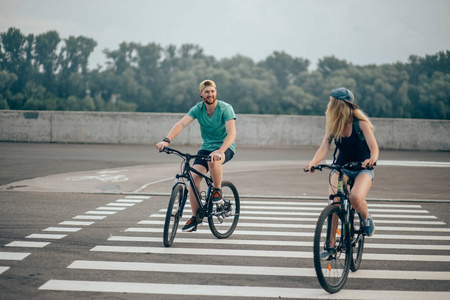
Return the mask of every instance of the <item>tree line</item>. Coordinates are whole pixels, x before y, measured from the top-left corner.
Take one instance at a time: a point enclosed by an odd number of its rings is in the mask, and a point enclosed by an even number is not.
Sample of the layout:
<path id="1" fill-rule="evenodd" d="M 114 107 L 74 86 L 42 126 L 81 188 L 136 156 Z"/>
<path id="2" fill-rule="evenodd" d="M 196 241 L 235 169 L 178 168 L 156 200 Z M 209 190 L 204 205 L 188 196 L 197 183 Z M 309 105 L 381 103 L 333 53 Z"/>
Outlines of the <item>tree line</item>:
<path id="1" fill-rule="evenodd" d="M 239 55 L 219 60 L 204 53 L 202 48 L 194 44 L 184 44 L 179 47 L 172 45 L 165 47 L 155 43 L 143 44 L 123 41 L 116 49 L 103 51 L 107 62 L 105 66 L 98 66 L 90 71 L 88 67 L 89 56 L 98 44 L 94 39 L 81 36 L 62 39 L 56 30 L 36 35 L 26 35 L 16 28 L 10 28 L 5 32 L 0 33 L 0 109 L 23 110 L 119 111 L 138 112 L 185 112 L 200 100 L 198 94 L 198 83 L 205 79 L 212 79 L 218 84 L 218 98 L 230 103 L 238 114 L 280 114 L 323 115 L 327 104 L 330 90 L 335 87 L 344 86 L 354 91 L 356 103 L 372 117 L 450 119 L 450 51 L 443 51 L 423 57 L 411 55 L 406 63 L 358 66 L 332 56 L 319 59 L 316 70 L 309 71 L 310 60 L 292 56 L 284 52 L 275 51 L 262 61 L 256 63 L 250 58 Z"/>

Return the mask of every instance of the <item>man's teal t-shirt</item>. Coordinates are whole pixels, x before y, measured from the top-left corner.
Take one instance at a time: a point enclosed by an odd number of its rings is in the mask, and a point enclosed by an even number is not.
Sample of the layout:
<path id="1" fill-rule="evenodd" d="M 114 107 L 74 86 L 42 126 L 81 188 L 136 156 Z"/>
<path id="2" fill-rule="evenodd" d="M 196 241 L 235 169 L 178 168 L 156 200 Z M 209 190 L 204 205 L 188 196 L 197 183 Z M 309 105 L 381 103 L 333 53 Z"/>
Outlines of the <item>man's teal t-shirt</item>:
<path id="1" fill-rule="evenodd" d="M 213 115 L 209 117 L 206 112 L 206 105 L 203 101 L 198 103 L 188 111 L 188 115 L 193 118 L 198 120 L 200 126 L 201 134 L 203 141 L 201 148 L 202 149 L 210 151 L 215 151 L 221 147 L 227 135 L 225 123 L 232 119 L 236 119 L 236 116 L 231 105 L 218 99 L 217 102 L 217 106 Z M 230 148 L 235 153 L 235 144 L 234 141 Z"/>

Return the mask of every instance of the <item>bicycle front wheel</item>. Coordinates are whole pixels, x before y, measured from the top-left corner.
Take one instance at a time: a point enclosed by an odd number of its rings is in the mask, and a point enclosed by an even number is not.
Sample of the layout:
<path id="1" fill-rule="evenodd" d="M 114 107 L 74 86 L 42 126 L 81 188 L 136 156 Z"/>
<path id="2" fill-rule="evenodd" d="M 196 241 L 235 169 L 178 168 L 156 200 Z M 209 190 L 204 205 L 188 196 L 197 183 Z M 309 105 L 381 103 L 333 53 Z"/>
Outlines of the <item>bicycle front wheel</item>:
<path id="1" fill-rule="evenodd" d="M 360 267 L 362 259 L 364 246 L 365 237 L 363 233 L 363 228 L 361 224 L 361 217 L 359 213 L 352 209 L 350 213 L 351 235 L 352 257 L 351 264 L 350 268 L 352 272 L 356 272 Z"/>
<path id="2" fill-rule="evenodd" d="M 317 277 L 320 284 L 328 293 L 335 293 L 341 290 L 347 279 L 350 266 L 351 252 L 350 241 L 348 231 L 345 227 L 344 218 L 338 205 L 328 205 L 322 212 L 318 220 L 315 231 L 313 252 L 314 250 L 314 264 Z"/>
<path id="3" fill-rule="evenodd" d="M 171 246 L 176 235 L 177 230 L 180 218 L 181 218 L 181 203 L 183 199 L 184 193 L 184 189 L 183 185 L 179 184 L 174 187 L 172 191 L 167 209 L 164 227 L 163 238 L 163 242 L 165 247 L 169 247 Z"/>
<path id="4" fill-rule="evenodd" d="M 237 225 L 239 219 L 240 209 L 240 205 L 239 196 L 236 188 L 231 182 L 223 181 L 222 186 L 223 197 L 224 201 L 223 204 L 218 205 L 214 205 L 211 213 L 208 218 L 209 227 L 214 236 L 220 239 L 229 237 L 234 231 Z"/>

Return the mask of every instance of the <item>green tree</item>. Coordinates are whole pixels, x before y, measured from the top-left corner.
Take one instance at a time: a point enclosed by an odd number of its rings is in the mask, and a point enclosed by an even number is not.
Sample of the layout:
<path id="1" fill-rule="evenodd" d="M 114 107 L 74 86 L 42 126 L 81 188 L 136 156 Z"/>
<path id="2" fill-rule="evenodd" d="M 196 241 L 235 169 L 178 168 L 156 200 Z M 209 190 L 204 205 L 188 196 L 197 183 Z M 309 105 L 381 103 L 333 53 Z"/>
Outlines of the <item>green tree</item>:
<path id="1" fill-rule="evenodd" d="M 318 64 L 317 71 L 321 73 L 325 76 L 327 76 L 331 73 L 337 70 L 343 69 L 347 69 L 349 65 L 345 60 L 341 60 L 337 59 L 334 55 L 329 57 L 324 57 L 323 59 L 319 59 Z"/>
<path id="2" fill-rule="evenodd" d="M 41 82 L 44 87 L 49 91 L 56 92 L 55 83 L 55 77 L 58 66 L 58 60 L 57 47 L 60 41 L 59 34 L 55 31 L 49 31 L 47 32 L 36 36 L 36 40 L 34 49 L 36 62 L 38 69 L 42 69 L 44 73 L 43 74 Z"/>
<path id="3" fill-rule="evenodd" d="M 84 76 L 75 78 L 82 81 L 88 70 L 88 59 L 97 44 L 93 39 L 81 36 L 77 37 L 71 36 L 67 39 L 64 39 L 64 46 L 62 47 L 58 57 L 58 64 L 60 68 L 58 82 L 58 95 L 63 98 L 64 98 L 74 95 L 67 91 L 72 90 L 74 85 L 70 80 L 74 75 L 72 74 L 81 74 Z M 82 96 L 79 88 L 77 88 L 77 97 L 84 97 L 84 93 Z M 89 88 L 88 87 L 85 81 L 84 86 L 81 90 Z M 78 82 L 77 82 L 77 84 L 83 84 Z"/>
<path id="4" fill-rule="evenodd" d="M 283 52 L 274 51 L 272 55 L 271 55 L 263 62 L 261 64 L 264 68 L 271 69 L 278 81 L 279 88 L 283 89 L 294 82 L 299 74 L 307 70 L 310 62 L 306 59 L 298 58 L 294 58 L 287 53 Z"/>
<path id="5" fill-rule="evenodd" d="M 34 39 L 33 35 L 24 36 L 19 29 L 13 28 L 9 28 L 7 32 L 0 34 L 1 45 L 0 50 L 0 70 L 17 75 L 17 81 L 10 87 L 11 93 L 18 93 L 22 92 L 28 81 L 33 76 L 32 61 L 32 50 Z"/>

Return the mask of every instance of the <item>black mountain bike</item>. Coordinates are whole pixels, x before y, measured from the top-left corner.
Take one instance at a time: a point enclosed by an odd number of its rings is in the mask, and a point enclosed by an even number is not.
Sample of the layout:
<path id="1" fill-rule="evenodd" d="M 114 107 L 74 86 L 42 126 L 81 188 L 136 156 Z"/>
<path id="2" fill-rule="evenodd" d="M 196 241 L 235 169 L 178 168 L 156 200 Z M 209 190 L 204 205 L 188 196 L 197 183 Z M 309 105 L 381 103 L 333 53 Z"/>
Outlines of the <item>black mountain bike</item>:
<path id="1" fill-rule="evenodd" d="M 240 204 L 238 192 L 236 188 L 231 182 L 223 181 L 222 184 L 223 197 L 224 201 L 220 204 L 213 204 L 212 200 L 213 184 L 212 178 L 201 173 L 191 167 L 190 162 L 193 159 L 198 158 L 210 161 L 210 156 L 198 155 L 192 155 L 187 153 L 183 153 L 177 150 L 166 147 L 162 150 L 168 154 L 175 154 L 183 159 L 181 174 L 176 174 L 167 210 L 164 227 L 163 240 L 164 246 L 169 247 L 171 246 L 176 235 L 179 222 L 183 214 L 183 211 L 187 200 L 189 187 L 192 187 L 195 200 L 199 206 L 196 217 L 197 221 L 194 230 L 196 232 L 198 224 L 202 223 L 203 218 L 207 218 L 210 229 L 214 236 L 220 239 L 229 237 L 234 231 L 238 223 L 240 210 Z M 205 179 L 207 186 L 207 192 L 199 192 L 195 184 L 191 172 L 198 174 Z"/>
<path id="2" fill-rule="evenodd" d="M 329 197 L 330 204 L 323 210 L 318 219 L 315 231 L 313 251 L 314 253 L 314 264 L 317 277 L 320 284 L 328 293 L 335 293 L 341 290 L 345 284 L 350 270 L 354 272 L 359 269 L 362 259 L 365 238 L 365 234 L 360 214 L 353 209 L 349 200 L 349 190 L 351 189 L 353 182 L 347 182 L 347 185 L 344 184 L 343 171 L 344 168 L 350 169 L 356 167 L 361 166 L 361 162 L 351 162 L 342 166 L 321 164 L 310 169 L 322 171 L 323 168 L 338 171 L 338 182 L 337 193 Z M 324 258 L 319 255 L 324 250 L 331 254 Z M 335 198 L 339 198 L 339 202 L 333 202 Z"/>

